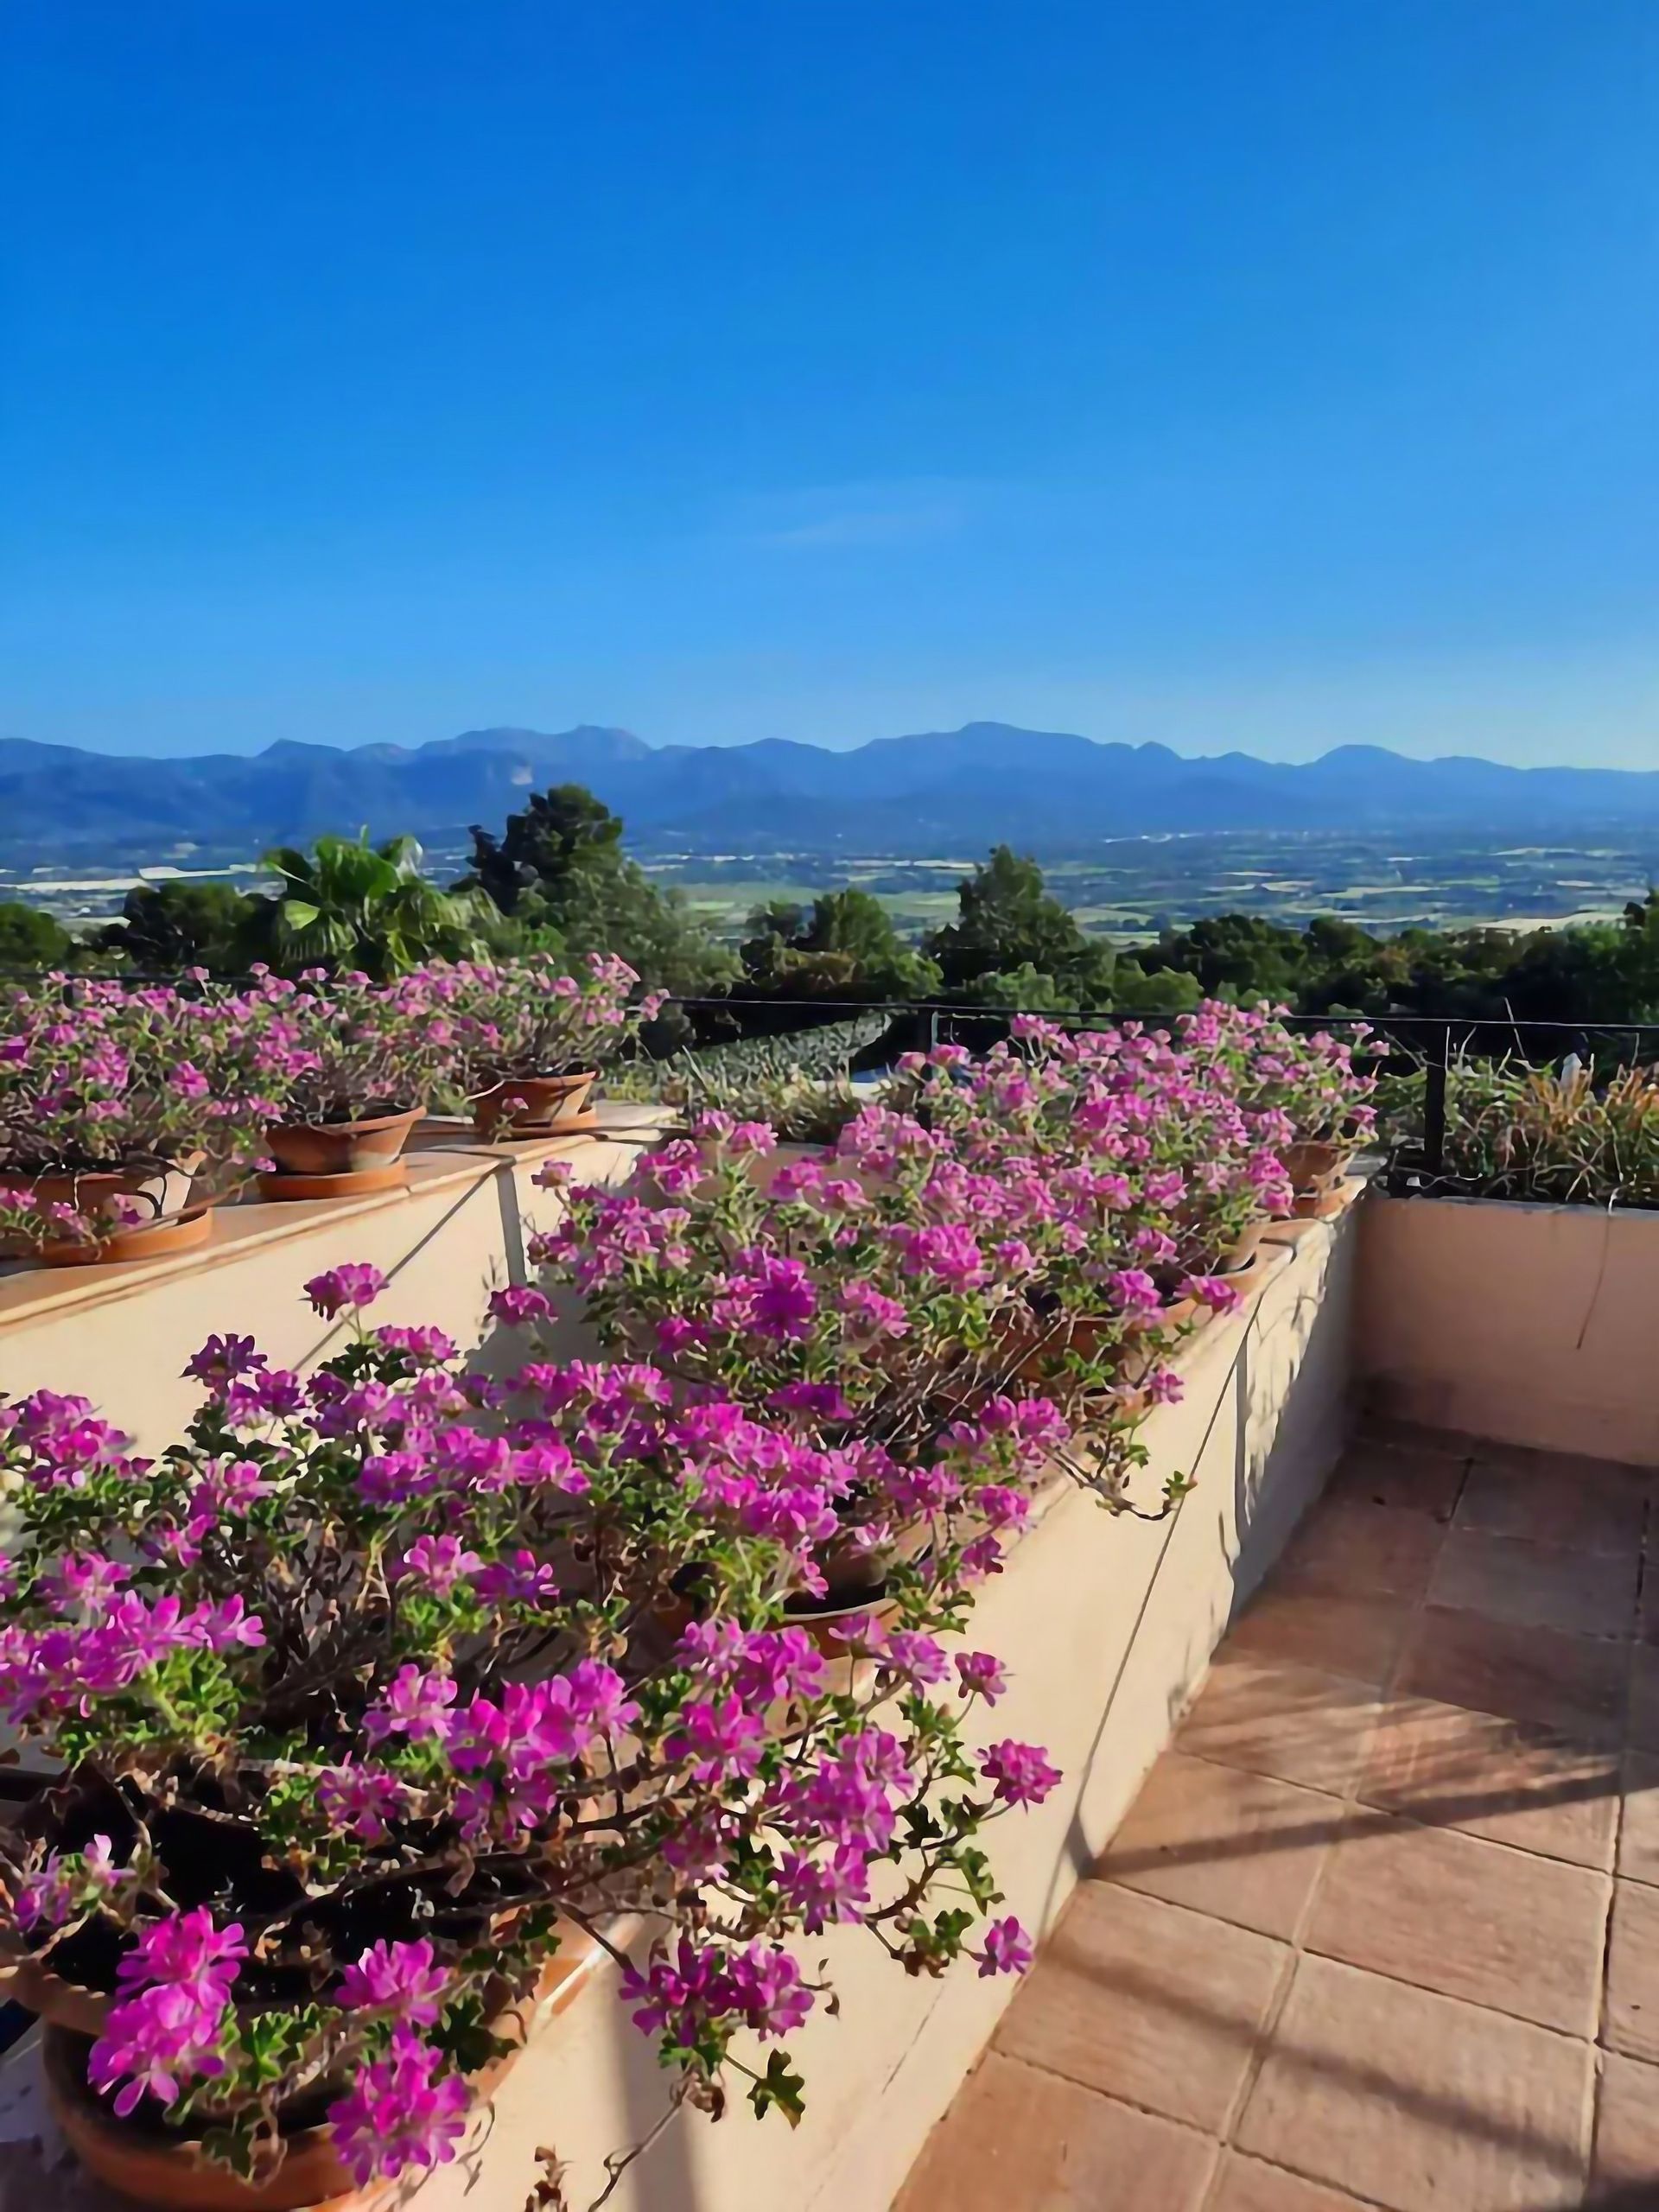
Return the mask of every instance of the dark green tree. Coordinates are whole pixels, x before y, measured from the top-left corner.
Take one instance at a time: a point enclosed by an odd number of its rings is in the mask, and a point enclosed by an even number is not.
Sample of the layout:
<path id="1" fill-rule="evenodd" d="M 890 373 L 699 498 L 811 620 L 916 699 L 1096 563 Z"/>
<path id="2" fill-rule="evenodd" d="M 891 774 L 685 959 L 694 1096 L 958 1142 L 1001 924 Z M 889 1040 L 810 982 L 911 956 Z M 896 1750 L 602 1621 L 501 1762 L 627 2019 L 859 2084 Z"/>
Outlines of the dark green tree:
<path id="1" fill-rule="evenodd" d="M 251 956 L 249 934 L 260 904 L 229 884 L 216 881 L 177 880 L 133 887 L 124 901 L 122 923 L 106 926 L 95 939 L 100 950 L 122 955 L 133 968 L 148 973 L 169 974 L 199 964 L 219 973 L 233 973 L 245 965 Z"/>
<path id="2" fill-rule="evenodd" d="M 510 817 L 500 837 L 475 825 L 472 869 L 455 887 L 456 893 L 482 894 L 538 949 L 559 950 L 573 959 L 592 950 L 617 954 L 634 966 L 647 983 L 686 996 L 721 989 L 735 974 L 735 963 L 680 893 L 658 887 L 622 849 L 623 823 L 583 787 L 568 784 L 531 797 L 523 810 Z"/>
<path id="3" fill-rule="evenodd" d="M 938 994 L 942 981 L 937 966 L 900 939 L 888 911 L 878 898 L 860 887 L 818 894 L 810 909 L 780 901 L 756 909 L 750 918 L 751 935 L 739 949 L 746 982 L 757 995 L 882 1001 L 931 998 Z"/>
<path id="4" fill-rule="evenodd" d="M 0 901 L 0 970 L 25 971 L 55 969 L 72 963 L 78 950 L 76 941 L 48 912 L 20 901 Z"/>
<path id="5" fill-rule="evenodd" d="M 1085 1010 L 1110 1005 L 1114 953 L 1109 944 L 1086 936 L 1068 907 L 1047 891 L 1041 868 L 1033 858 L 1016 856 L 1007 844 L 999 846 L 958 887 L 958 918 L 924 938 L 923 950 L 938 966 L 945 986 L 953 995 L 974 1000 L 982 979 L 1031 975 L 1052 978 L 1061 1003 Z M 986 982 L 990 1003 L 1008 1004 L 1008 984 Z"/>

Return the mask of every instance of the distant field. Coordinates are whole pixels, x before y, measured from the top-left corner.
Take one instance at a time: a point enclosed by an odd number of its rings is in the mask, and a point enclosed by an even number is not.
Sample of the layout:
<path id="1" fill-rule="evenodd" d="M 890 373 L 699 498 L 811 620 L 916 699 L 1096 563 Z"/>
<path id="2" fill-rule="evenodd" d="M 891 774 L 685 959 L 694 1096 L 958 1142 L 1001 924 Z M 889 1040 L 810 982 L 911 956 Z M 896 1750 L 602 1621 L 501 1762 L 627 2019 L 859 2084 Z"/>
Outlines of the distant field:
<path id="1" fill-rule="evenodd" d="M 1594 847 L 1500 846 L 1466 832 L 1406 837 L 1396 829 L 1385 833 L 1327 836 L 1209 835 L 1104 841 L 1084 852 L 1040 854 L 1052 890 L 1075 910 L 1084 929 L 1122 944 L 1215 912 L 1248 910 L 1297 927 L 1319 914 L 1340 915 L 1382 934 L 1414 925 L 1440 931 L 1481 925 L 1517 930 L 1614 917 L 1659 875 L 1659 835 L 1624 842 L 1602 836 Z M 644 851 L 639 858 L 656 881 L 676 885 L 725 939 L 738 941 L 754 907 L 779 900 L 806 905 L 817 892 L 854 883 L 883 899 L 903 933 L 914 939 L 956 913 L 956 883 L 971 863 L 969 856 L 837 855 L 800 850 L 783 855 Z M 176 847 L 166 851 L 78 850 L 72 862 L 0 845 L 0 898 L 21 898 L 51 911 L 70 927 L 89 928 L 118 911 L 127 889 L 144 874 L 185 874 L 251 883 L 257 864 L 244 851 Z M 459 836 L 430 841 L 427 865 L 435 880 L 449 882 L 466 866 L 466 842 Z"/>

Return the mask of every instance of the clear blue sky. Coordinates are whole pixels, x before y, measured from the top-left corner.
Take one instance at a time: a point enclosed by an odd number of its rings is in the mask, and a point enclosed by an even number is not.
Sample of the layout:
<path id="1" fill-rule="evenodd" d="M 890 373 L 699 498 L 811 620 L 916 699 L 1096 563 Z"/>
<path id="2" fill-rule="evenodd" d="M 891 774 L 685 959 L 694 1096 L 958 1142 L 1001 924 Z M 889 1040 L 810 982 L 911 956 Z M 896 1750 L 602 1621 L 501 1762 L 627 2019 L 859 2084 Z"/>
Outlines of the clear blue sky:
<path id="1" fill-rule="evenodd" d="M 0 733 L 143 752 L 429 738 L 484 722 L 618 721 L 664 741 L 792 735 L 835 745 L 978 717 L 1300 758 L 1337 742 L 1659 765 L 1659 0 L 6 0 L 0 40 Z"/>

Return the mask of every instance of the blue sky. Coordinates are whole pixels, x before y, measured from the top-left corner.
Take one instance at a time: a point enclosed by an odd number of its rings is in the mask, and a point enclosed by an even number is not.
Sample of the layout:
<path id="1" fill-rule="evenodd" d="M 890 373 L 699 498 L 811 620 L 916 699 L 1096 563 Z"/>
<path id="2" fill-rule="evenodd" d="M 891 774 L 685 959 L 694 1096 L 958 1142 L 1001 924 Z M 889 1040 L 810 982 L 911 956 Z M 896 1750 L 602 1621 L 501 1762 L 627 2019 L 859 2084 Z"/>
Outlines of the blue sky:
<path id="1" fill-rule="evenodd" d="M 250 750 L 279 737 L 415 742 L 482 723 L 621 722 L 657 741 L 728 741 L 781 734 L 836 745 L 979 717 L 1300 759 L 1338 742 L 1659 766 L 1659 6 L 1652 0 L 8 0 L 0 32 L 0 733 L 129 751 Z"/>

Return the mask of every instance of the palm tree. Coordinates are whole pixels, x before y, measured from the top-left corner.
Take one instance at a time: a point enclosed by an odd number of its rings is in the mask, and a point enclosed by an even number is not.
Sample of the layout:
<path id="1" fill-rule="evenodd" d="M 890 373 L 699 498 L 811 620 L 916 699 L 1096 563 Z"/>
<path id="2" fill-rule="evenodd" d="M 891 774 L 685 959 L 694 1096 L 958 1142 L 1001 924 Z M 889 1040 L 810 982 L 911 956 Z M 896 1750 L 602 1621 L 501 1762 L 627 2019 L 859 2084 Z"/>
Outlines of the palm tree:
<path id="1" fill-rule="evenodd" d="M 254 932 L 265 957 L 280 971 L 293 972 L 309 967 L 360 969 L 379 981 L 408 970 L 429 959 L 474 957 L 487 950 L 486 935 L 501 919 L 486 894 L 473 892 L 445 893 L 426 880 L 421 872 L 423 849 L 414 837 L 404 835 L 372 847 L 364 830 L 358 838 L 320 836 L 310 855 L 296 848 L 276 848 L 264 855 L 264 863 L 283 877 L 283 891 L 264 903 Z"/>

